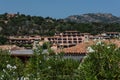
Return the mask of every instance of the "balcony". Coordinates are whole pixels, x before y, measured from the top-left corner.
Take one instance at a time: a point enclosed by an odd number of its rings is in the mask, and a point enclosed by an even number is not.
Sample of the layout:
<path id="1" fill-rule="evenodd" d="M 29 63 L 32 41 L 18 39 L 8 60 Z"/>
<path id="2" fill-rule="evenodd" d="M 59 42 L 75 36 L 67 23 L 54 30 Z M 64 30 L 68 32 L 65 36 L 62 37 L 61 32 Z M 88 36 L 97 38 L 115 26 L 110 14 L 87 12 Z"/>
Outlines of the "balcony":
<path id="1" fill-rule="evenodd" d="M 73 38 L 73 40 L 77 40 L 77 38 Z"/>

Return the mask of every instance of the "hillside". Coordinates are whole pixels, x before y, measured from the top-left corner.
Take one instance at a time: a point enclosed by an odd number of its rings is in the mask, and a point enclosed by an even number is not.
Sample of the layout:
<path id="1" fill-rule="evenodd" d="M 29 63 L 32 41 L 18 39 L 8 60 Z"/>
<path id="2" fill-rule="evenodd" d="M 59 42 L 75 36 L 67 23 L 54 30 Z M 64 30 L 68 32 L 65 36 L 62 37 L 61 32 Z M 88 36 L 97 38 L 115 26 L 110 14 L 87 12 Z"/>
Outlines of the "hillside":
<path id="1" fill-rule="evenodd" d="M 28 15 L 18 13 L 16 14 L 12 14 L 6 13 L 4 14 L 0 14 L 0 35 L 11 36 L 16 36 L 31 35 L 35 35 L 48 36 L 52 36 L 56 33 L 54 32 L 62 32 L 68 30 L 76 30 L 82 32 L 88 32 L 92 34 L 95 34 L 103 32 L 116 32 L 114 31 L 120 32 L 120 21 L 119 17 L 114 16 L 111 14 L 85 14 L 81 15 L 71 16 L 65 19 L 56 19 L 49 17 L 34 16 Z"/>
<path id="2" fill-rule="evenodd" d="M 92 22 L 96 22 L 109 23 L 120 23 L 120 17 L 118 17 L 108 13 L 87 13 L 89 14 L 77 15 L 73 15 L 66 18 L 65 17 L 65 21 L 68 21 L 80 23 Z"/>

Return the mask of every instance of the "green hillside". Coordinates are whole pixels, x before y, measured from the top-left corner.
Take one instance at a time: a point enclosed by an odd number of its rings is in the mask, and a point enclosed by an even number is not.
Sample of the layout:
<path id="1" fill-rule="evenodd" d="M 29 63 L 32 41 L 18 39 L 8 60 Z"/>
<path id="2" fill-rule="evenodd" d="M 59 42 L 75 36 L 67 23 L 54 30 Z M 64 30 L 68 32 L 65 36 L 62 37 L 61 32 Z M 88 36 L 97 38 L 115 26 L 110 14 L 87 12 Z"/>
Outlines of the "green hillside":
<path id="1" fill-rule="evenodd" d="M 0 14 L 0 34 L 3 35 L 9 36 L 12 35 L 12 36 L 17 35 L 37 35 L 46 36 L 50 36 L 54 35 L 55 32 L 62 32 L 68 30 L 77 30 L 81 32 L 90 32 L 91 34 L 95 34 L 108 31 L 112 31 L 112 32 L 116 31 L 120 32 L 120 23 L 115 22 L 111 23 L 95 22 L 89 22 L 79 23 L 75 22 L 67 21 L 64 19 L 54 19 L 50 17 L 44 17 L 46 18 L 39 16 L 34 16 L 22 14 L 19 13 L 15 14 L 10 14 L 6 13 L 4 14 Z"/>

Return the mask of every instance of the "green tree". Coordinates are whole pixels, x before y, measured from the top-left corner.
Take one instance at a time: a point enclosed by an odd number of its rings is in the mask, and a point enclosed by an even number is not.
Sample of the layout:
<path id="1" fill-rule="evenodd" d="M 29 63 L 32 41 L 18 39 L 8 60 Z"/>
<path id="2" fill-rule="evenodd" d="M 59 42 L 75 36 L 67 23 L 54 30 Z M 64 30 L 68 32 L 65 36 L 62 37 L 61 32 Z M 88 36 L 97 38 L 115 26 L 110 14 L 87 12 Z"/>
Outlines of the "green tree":
<path id="1" fill-rule="evenodd" d="M 101 43 L 101 44 L 94 45 L 92 48 L 94 50 L 86 56 L 83 60 L 83 61 L 78 68 L 79 69 L 79 73 L 81 80 L 119 80 L 120 78 L 120 48 L 117 48 L 115 45 L 111 44 L 108 45 L 108 44 Z"/>
<path id="2" fill-rule="evenodd" d="M 49 49 L 48 50 L 48 51 L 44 53 L 43 49 L 44 50 L 42 47 L 36 47 L 38 48 L 34 50 L 34 54 L 28 61 L 25 68 L 25 77 L 28 77 L 30 79 L 45 80 L 75 80 L 76 78 L 75 73 L 74 75 L 74 71 L 78 68 L 79 64 L 79 61 L 78 61 L 71 59 L 64 59 L 63 57 L 64 53 L 59 53 L 57 54 L 53 51 Z"/>
<path id="3" fill-rule="evenodd" d="M 5 44 L 8 40 L 6 37 L 2 36 L 0 36 L 0 45 L 1 45 Z"/>
<path id="4" fill-rule="evenodd" d="M 42 46 L 43 49 L 49 49 L 51 45 L 49 42 L 44 42 Z"/>

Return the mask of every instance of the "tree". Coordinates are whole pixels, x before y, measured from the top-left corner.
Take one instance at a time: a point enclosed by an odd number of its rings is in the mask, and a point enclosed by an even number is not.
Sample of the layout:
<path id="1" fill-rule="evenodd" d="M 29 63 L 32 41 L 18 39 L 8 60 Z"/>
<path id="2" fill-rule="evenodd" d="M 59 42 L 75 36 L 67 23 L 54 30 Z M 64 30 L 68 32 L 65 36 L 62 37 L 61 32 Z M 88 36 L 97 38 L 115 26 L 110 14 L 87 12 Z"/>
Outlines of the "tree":
<path id="1" fill-rule="evenodd" d="M 6 37 L 2 36 L 0 36 L 0 45 L 1 45 L 5 44 L 8 40 Z"/>
<path id="2" fill-rule="evenodd" d="M 47 49 L 50 48 L 51 44 L 48 42 L 44 42 L 42 46 L 43 49 Z"/>
<path id="3" fill-rule="evenodd" d="M 81 79 L 84 80 L 119 80 L 120 78 L 120 48 L 118 48 L 114 45 L 112 44 L 108 44 L 102 43 L 100 44 L 99 44 L 92 46 L 92 48 L 94 51 L 90 53 L 84 58 L 82 63 L 80 65 L 78 69 L 80 70 L 79 74 Z"/>
<path id="4" fill-rule="evenodd" d="M 36 47 L 38 48 L 34 50 L 34 54 L 29 60 L 26 65 L 25 70 L 25 77 L 27 77 L 32 80 L 35 79 L 40 80 L 38 79 L 43 80 L 75 80 L 76 76 L 75 78 L 74 72 L 77 68 L 79 65 L 79 61 L 78 61 L 71 59 L 64 59 L 63 57 L 63 53 L 56 54 L 55 52 L 49 49 L 48 48 L 48 52 L 44 53 L 43 52 L 43 48 L 41 47 Z"/>

